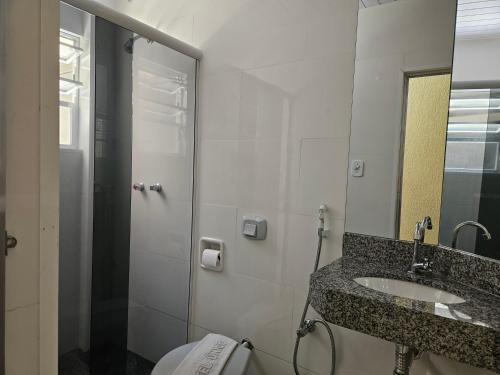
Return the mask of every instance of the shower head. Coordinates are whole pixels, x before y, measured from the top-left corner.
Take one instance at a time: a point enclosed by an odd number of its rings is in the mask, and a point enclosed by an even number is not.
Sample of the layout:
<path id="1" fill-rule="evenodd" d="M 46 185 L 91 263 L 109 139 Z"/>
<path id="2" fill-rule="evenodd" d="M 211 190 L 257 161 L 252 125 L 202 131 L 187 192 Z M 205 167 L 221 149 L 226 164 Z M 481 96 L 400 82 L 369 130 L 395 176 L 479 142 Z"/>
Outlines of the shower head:
<path id="1" fill-rule="evenodd" d="M 137 36 L 131 37 L 124 43 L 123 47 L 126 52 L 130 54 L 133 54 L 134 45 L 135 41 L 141 38 L 141 36 L 139 35 L 135 35 Z"/>

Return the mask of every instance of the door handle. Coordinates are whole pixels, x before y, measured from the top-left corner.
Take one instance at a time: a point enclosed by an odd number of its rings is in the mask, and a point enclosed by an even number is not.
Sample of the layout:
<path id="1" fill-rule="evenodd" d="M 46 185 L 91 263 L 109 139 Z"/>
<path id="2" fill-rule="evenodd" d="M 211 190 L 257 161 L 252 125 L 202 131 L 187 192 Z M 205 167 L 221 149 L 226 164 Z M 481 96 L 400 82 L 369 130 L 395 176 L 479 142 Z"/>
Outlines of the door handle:
<path id="1" fill-rule="evenodd" d="M 5 255 L 8 255 L 8 250 L 11 249 L 15 248 L 17 246 L 18 242 L 17 238 L 7 233 L 9 232 L 5 231 Z"/>
<path id="2" fill-rule="evenodd" d="M 159 193 L 163 192 L 162 191 L 162 185 L 160 183 L 156 183 L 152 185 L 150 185 L 150 189 L 151 191 L 155 191 Z"/>

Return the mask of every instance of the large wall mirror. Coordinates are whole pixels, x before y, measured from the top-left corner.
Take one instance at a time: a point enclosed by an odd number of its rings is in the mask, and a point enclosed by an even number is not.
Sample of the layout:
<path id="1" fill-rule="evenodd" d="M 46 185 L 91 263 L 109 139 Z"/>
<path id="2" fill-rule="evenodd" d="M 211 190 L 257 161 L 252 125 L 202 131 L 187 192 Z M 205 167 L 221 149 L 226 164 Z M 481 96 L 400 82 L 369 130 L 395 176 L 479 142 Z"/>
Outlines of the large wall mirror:
<path id="1" fill-rule="evenodd" d="M 496 62 L 500 53 L 500 3 L 488 1 L 454 0 L 410 0 L 384 1 L 360 0 L 358 23 L 351 131 L 346 214 L 346 231 L 407 240 L 412 240 L 415 223 L 427 215 L 433 218 L 433 230 L 427 232 L 425 243 L 439 243 L 500 260 L 500 251 L 495 250 L 500 240 L 500 230 L 495 222 L 496 212 L 500 213 L 500 189 L 498 108 L 500 103 L 500 68 Z M 483 225 L 492 236 L 489 240 L 475 222 Z M 454 240 L 455 228 L 465 222 L 463 226 Z"/>

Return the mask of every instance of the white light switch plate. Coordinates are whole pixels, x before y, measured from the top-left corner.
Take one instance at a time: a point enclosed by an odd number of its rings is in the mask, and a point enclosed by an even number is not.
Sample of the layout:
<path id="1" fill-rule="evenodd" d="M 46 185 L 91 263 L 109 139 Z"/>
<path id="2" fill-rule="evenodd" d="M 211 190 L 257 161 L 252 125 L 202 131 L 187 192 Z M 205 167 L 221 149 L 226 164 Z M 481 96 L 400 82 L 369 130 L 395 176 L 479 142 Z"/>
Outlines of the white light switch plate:
<path id="1" fill-rule="evenodd" d="M 364 161 L 362 160 L 353 160 L 351 164 L 351 175 L 354 177 L 362 177 L 364 174 Z"/>

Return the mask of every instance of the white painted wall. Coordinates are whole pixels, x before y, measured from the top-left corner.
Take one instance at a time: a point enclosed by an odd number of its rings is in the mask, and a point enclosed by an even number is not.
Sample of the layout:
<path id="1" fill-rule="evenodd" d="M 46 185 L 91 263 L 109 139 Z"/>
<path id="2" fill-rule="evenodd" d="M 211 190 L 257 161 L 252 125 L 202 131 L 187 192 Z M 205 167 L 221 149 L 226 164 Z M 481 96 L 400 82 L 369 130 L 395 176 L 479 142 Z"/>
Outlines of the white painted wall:
<path id="1" fill-rule="evenodd" d="M 461 82 L 468 81 L 484 81 L 482 80 L 496 81 L 500 81 L 500 71 L 497 64 L 492 62 L 500 60 L 500 37 L 496 37 L 468 38 L 462 37 L 458 39 L 455 45 L 453 73 L 453 80 Z"/>
<path id="2" fill-rule="evenodd" d="M 141 1 L 116 0 L 116 9 L 167 32 L 202 49 L 204 54 L 200 72 L 199 103 L 198 171 L 195 240 L 204 235 L 224 239 L 227 251 L 224 273 L 217 273 L 201 270 L 196 261 L 193 271 L 194 284 L 192 301 L 191 338 L 195 340 L 210 331 L 219 332 L 238 339 L 249 337 L 256 346 L 250 370 L 250 375 L 272 375 L 293 374 L 291 362 L 293 343 L 314 260 L 317 207 L 324 202 L 330 207 L 330 226 L 334 234 L 325 241 L 322 265 L 340 256 L 345 212 L 348 149 L 354 66 L 358 0 L 241 0 Z M 335 328 L 337 343 L 337 375 L 383 375 L 393 372 L 393 344 L 345 329 Z M 319 331 L 304 340 L 300 353 L 300 364 L 308 369 L 304 374 L 328 374 L 330 355 L 325 335 Z M 487 374 L 434 356 L 431 361 L 426 358 L 415 363 L 413 374 Z M 267 241 L 252 242 L 242 238 L 240 231 L 241 217 L 247 214 L 260 214 L 269 220 Z"/>
<path id="3" fill-rule="evenodd" d="M 408 72 L 428 71 L 434 69 L 451 68 L 455 17 L 455 0 L 401 0 L 393 3 L 362 9 L 359 13 L 357 39 L 350 149 L 349 160 L 365 159 L 365 175 L 360 178 L 349 176 L 347 197 L 346 220 L 346 231 L 375 235 L 393 238 L 395 234 L 396 201 L 400 166 L 400 139 L 404 113 L 404 74 Z"/>

